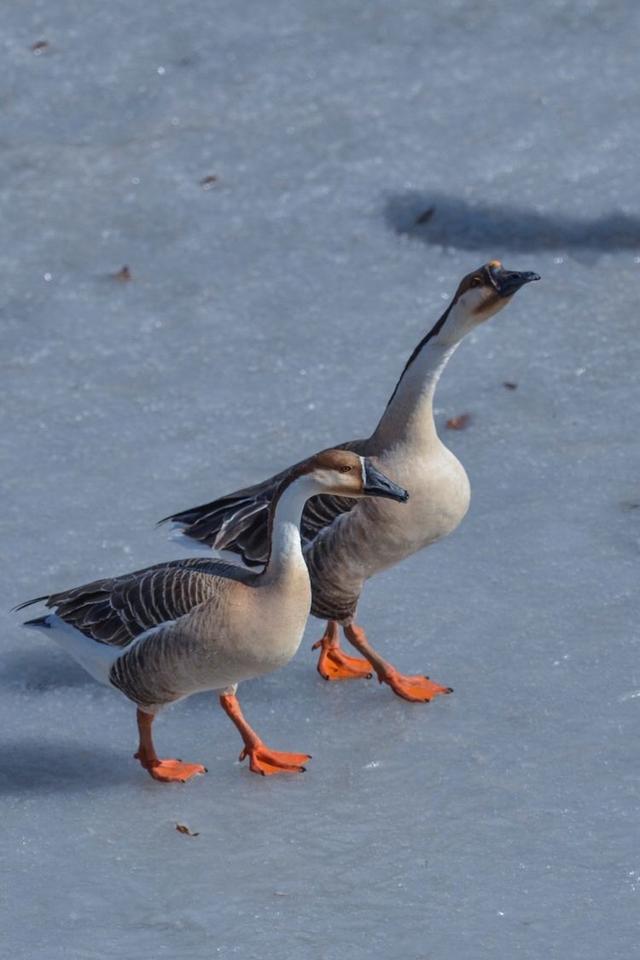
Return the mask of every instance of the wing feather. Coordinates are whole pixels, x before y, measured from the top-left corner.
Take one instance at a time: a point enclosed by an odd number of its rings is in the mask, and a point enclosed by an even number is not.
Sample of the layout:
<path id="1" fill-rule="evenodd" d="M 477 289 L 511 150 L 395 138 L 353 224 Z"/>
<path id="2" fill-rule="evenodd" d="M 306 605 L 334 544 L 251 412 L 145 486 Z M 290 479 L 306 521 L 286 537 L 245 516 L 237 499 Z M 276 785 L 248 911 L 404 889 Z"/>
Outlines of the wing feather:
<path id="1" fill-rule="evenodd" d="M 20 608 L 41 600 L 63 620 L 97 642 L 115 646 L 126 646 L 138 635 L 151 628 L 184 615 L 215 595 L 223 578 L 248 583 L 255 581 L 256 575 L 237 566 L 214 558 L 190 558 L 156 565 L 118 577 L 95 581 L 85 585 L 22 604 Z"/>
<path id="2" fill-rule="evenodd" d="M 293 467 L 277 474 L 261 483 L 248 487 L 205 504 L 175 514 L 164 519 L 183 525 L 182 534 L 218 550 L 228 550 L 239 554 L 248 566 L 266 564 L 269 554 L 268 531 L 269 508 L 277 488 Z M 301 533 L 305 543 L 310 543 L 324 529 L 332 524 L 338 516 L 351 510 L 357 504 L 357 499 L 328 495 L 320 495 L 309 500 L 303 512 Z M 365 453 L 366 441 L 358 440 L 341 444 L 337 449 L 347 449 L 359 454 Z"/>

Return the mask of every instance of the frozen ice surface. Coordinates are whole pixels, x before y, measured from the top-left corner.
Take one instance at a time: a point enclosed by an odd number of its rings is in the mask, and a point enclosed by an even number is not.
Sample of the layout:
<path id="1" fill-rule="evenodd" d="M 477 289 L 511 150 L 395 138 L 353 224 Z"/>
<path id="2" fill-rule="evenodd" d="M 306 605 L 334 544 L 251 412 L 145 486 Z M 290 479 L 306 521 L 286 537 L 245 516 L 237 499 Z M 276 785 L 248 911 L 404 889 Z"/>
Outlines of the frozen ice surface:
<path id="1" fill-rule="evenodd" d="M 463 274 L 491 256 L 544 277 L 459 349 L 436 398 L 439 421 L 470 411 L 469 429 L 446 435 L 473 480 L 472 510 L 455 536 L 370 583 L 360 613 L 373 641 L 404 670 L 427 672 L 457 692 L 429 706 L 406 705 L 373 682 L 330 685 L 318 678 L 309 646 L 322 628 L 313 620 L 299 654 L 286 670 L 241 689 L 246 714 L 272 746 L 312 752 L 308 773 L 296 779 L 262 780 L 233 762 L 241 744 L 210 696 L 196 697 L 168 712 L 156 725 L 162 751 L 207 764 L 208 776 L 176 789 L 154 784 L 136 766 L 133 708 L 97 685 L 59 651 L 3 613 L 0 707 L 3 901 L 1 956 L 18 960 L 81 960 L 238 957 L 244 960 L 472 960 L 628 958 L 636 954 L 640 863 L 638 844 L 638 562 L 640 527 L 639 366 L 638 5 L 631 2 L 356 2 L 352 0 L 133 4 L 43 0 L 3 6 L 1 202 L 2 206 L 2 610 L 27 597 L 174 556 L 180 549 L 152 527 L 160 516 L 248 483 L 322 446 L 367 432 L 375 422 L 405 359 Z M 127 263 L 133 279 L 122 283 L 110 276 Z M 180 821 L 200 836 L 175 832 Z"/>

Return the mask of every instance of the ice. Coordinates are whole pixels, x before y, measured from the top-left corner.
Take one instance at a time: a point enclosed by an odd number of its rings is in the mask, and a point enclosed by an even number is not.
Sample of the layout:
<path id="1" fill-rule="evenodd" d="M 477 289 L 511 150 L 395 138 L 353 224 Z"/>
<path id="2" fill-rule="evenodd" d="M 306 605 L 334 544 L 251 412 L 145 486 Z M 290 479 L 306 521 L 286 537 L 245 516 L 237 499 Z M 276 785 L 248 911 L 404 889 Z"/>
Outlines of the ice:
<path id="1" fill-rule="evenodd" d="M 630 958 L 637 950 L 638 553 L 640 536 L 638 338 L 639 223 L 637 96 L 638 5 L 628 2 L 357 2 L 353 0 L 135 4 L 39 2 L 4 5 L 1 175 L 3 548 L 1 685 L 3 955 L 14 960 L 238 958 L 245 960 L 497 960 Z M 312 620 L 299 654 L 286 670 L 241 688 L 244 711 L 271 746 L 314 754 L 305 776 L 272 782 L 235 763 L 240 740 L 210 696 L 193 697 L 158 721 L 158 744 L 164 753 L 207 764 L 208 776 L 176 789 L 151 782 L 134 762 L 134 709 L 5 612 L 22 599 L 184 553 L 152 526 L 157 519 L 258 479 L 329 443 L 367 434 L 382 410 L 404 362 L 463 274 L 492 256 L 544 277 L 459 348 L 437 396 L 438 422 L 472 477 L 472 511 L 454 536 L 368 584 L 360 616 L 372 639 L 399 667 L 453 685 L 455 694 L 424 707 L 401 702 L 374 682 L 326 685 L 309 650 L 322 625 Z M 447 418 L 471 412 L 467 430 L 444 431 Z M 113 280 L 128 264 L 131 282 Z"/>

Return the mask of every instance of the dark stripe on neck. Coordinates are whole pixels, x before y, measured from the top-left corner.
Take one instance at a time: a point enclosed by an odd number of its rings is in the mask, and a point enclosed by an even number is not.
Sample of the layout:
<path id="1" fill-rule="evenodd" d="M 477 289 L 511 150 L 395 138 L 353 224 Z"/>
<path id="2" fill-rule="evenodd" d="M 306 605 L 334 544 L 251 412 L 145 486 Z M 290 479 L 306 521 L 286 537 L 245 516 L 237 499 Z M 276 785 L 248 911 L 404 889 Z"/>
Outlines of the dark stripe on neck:
<path id="1" fill-rule="evenodd" d="M 408 369 L 418 356 L 428 342 L 439 334 L 456 300 L 453 300 L 446 310 L 433 327 L 417 345 L 413 351 L 406 364 L 387 404 L 387 408 L 391 404 Z"/>

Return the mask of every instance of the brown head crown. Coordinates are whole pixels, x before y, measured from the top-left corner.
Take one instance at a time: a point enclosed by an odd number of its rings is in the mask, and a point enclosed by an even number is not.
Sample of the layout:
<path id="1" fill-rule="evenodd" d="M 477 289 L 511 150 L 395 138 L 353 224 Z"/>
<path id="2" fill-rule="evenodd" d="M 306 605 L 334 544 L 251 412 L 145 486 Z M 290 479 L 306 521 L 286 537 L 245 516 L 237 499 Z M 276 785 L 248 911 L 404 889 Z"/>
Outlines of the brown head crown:
<path id="1" fill-rule="evenodd" d="M 318 494 L 324 493 L 346 497 L 378 496 L 403 502 L 408 499 L 408 493 L 383 474 L 370 460 L 349 450 L 339 449 L 328 449 L 317 454 L 293 468 L 283 482 L 282 489 L 301 478 L 308 477 L 312 480 Z"/>
<path id="2" fill-rule="evenodd" d="M 502 305 L 501 302 L 513 296 L 521 287 L 530 282 L 541 279 L 538 274 L 530 271 L 510 271 L 505 269 L 500 260 L 492 260 L 465 276 L 460 283 L 447 312 L 460 300 L 469 299 L 472 313 L 480 313 L 490 311 Z M 474 290 L 477 291 L 477 296 L 466 299 L 465 295 Z"/>

